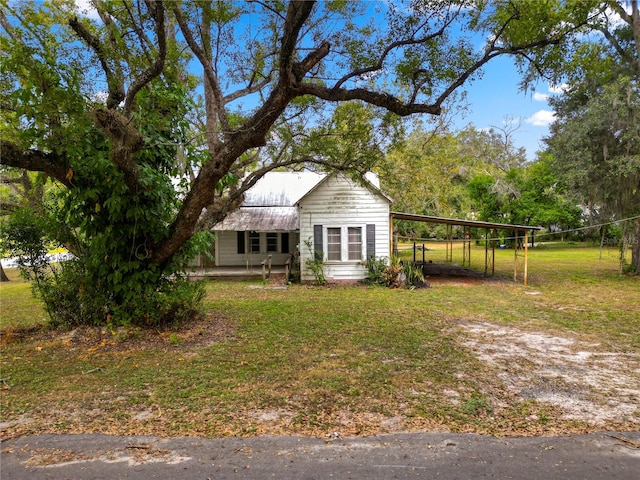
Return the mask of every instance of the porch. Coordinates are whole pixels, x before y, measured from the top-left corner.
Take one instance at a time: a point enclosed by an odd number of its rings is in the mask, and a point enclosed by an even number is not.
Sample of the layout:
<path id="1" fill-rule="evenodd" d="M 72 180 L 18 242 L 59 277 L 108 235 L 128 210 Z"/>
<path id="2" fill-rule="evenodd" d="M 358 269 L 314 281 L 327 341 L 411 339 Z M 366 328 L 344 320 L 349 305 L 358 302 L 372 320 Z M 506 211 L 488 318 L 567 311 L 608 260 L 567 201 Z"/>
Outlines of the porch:
<path id="1" fill-rule="evenodd" d="M 271 255 L 270 255 L 259 264 L 255 265 L 249 264 L 245 266 L 219 266 L 203 264 L 202 266 L 192 267 L 188 274 L 189 278 L 193 280 L 225 280 L 229 281 L 234 280 L 271 280 L 278 279 L 284 281 L 289 279 L 291 272 L 291 265 L 289 260 L 283 265 L 271 265 Z"/>

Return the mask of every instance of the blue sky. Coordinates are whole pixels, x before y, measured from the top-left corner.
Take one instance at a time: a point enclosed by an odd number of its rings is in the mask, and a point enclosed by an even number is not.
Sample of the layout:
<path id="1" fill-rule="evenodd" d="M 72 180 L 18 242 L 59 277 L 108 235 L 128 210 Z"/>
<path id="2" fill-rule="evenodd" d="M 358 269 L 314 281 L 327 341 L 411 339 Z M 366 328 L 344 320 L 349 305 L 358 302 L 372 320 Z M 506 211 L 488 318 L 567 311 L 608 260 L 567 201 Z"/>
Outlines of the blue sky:
<path id="1" fill-rule="evenodd" d="M 525 147 L 528 159 L 533 161 L 536 151 L 545 148 L 541 141 L 549 131 L 549 125 L 553 120 L 553 112 L 547 101 L 548 97 L 553 94 L 548 84 L 544 83 L 538 83 L 533 91 L 524 92 L 519 89 L 520 75 L 511 57 L 502 57 L 493 60 L 486 65 L 483 77 L 471 83 L 466 85 L 468 107 L 466 112 L 452 112 L 455 128 L 463 128 L 471 122 L 477 129 L 487 129 L 493 126 L 499 127 L 504 126 L 506 120 L 510 118 L 514 120 L 516 125 L 520 122 L 520 126 L 513 134 L 514 143 L 518 147 Z"/>

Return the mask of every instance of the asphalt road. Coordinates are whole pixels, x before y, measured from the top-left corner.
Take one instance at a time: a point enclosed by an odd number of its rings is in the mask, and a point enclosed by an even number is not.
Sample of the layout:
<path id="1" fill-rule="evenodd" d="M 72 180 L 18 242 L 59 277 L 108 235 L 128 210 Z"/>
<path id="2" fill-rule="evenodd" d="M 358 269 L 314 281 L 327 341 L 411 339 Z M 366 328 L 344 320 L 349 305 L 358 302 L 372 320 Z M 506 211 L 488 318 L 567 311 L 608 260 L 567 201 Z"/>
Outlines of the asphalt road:
<path id="1" fill-rule="evenodd" d="M 26 437 L 3 441 L 0 459 L 0 476 L 1 480 L 28 479 L 212 479 L 416 479 L 517 479 L 521 480 L 592 479 L 640 479 L 640 431 L 555 437 L 497 438 L 470 434 L 417 433 L 360 438 L 333 438 L 271 437 L 207 439 L 191 438 L 119 437 L 100 435 L 46 435 Z"/>

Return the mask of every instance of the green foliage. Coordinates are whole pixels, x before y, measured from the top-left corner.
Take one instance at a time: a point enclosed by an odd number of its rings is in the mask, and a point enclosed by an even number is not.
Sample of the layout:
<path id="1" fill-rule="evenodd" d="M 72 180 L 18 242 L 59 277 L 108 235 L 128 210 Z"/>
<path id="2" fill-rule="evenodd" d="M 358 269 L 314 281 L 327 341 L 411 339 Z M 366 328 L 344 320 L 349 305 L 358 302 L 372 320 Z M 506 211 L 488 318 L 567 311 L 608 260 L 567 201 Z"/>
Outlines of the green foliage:
<path id="1" fill-rule="evenodd" d="M 91 267 L 94 257 L 90 256 L 51 264 L 47 257 L 51 225 L 48 219 L 34 214 L 32 210 L 23 207 L 12 214 L 2 228 L 2 252 L 17 258 L 19 268 L 24 278 L 32 282 L 34 294 L 42 300 L 51 322 L 56 325 L 74 326 L 83 325 L 129 325 L 152 326 L 184 322 L 197 315 L 204 292 L 203 286 L 196 282 L 190 282 L 178 276 L 149 280 L 150 270 L 132 267 L 128 278 L 121 277 L 122 271 L 116 269 L 112 272 Z M 96 269 L 106 276 L 101 279 L 96 277 Z M 203 240 L 203 248 L 210 244 Z"/>
<path id="2" fill-rule="evenodd" d="M 480 3 L 473 9 L 462 8 L 457 0 L 449 2 L 412 2 L 404 8 L 383 4 L 372 8 L 365 2 L 318 2 L 313 8 L 305 2 L 266 4 L 259 2 L 140 2 L 134 10 L 118 1 L 92 2 L 101 21 L 79 13 L 74 2 L 3 2 L 0 64 L 1 124 L 11 165 L 46 173 L 65 188 L 52 203 L 50 237 L 69 248 L 79 262 L 59 278 L 69 285 L 54 283 L 48 299 L 58 287 L 69 302 L 80 285 L 119 322 L 142 322 L 157 299 L 146 305 L 144 299 L 169 290 L 193 254 L 210 240 L 192 237 L 206 220 L 223 216 L 234 207 L 243 173 L 256 168 L 263 172 L 309 162 L 343 170 L 369 170 L 402 129 L 398 116 L 439 111 L 451 94 L 485 64 L 484 52 L 501 54 L 560 48 L 555 39 L 572 28 L 585 8 L 549 1 L 550 12 L 532 2 Z M 421 179 L 410 186 L 419 197 L 437 199 L 413 212 L 442 214 L 464 210 L 469 203 L 463 184 L 468 175 L 458 166 L 454 142 L 446 137 L 441 149 L 428 152 L 430 168 L 423 176 L 432 180 L 420 191 Z M 199 62 L 206 73 L 199 78 L 187 73 L 191 61 Z M 421 163 L 421 137 L 412 146 L 415 163 Z M 325 282 L 321 263 L 311 264 L 318 281 Z M 472 44 L 475 36 L 489 39 L 485 50 Z M 205 91 L 202 103 L 194 92 Z M 91 322 L 103 316 L 91 312 Z M 281 75 L 285 66 L 292 75 Z"/>
<path id="3" fill-rule="evenodd" d="M 127 325 L 135 325 L 143 327 L 155 327 L 168 324 L 179 324 L 190 320 L 199 314 L 200 305 L 204 292 L 203 286 L 197 282 L 190 282 L 184 279 L 174 279 L 163 282 L 160 287 L 152 288 L 144 284 L 139 285 L 132 294 L 120 299 L 91 282 L 91 276 L 82 262 L 74 259 L 61 264 L 59 274 L 49 277 L 38 286 L 37 293 L 50 313 L 52 324 L 70 327 L 85 325 L 108 325 L 112 327 Z"/>
<path id="4" fill-rule="evenodd" d="M 426 284 L 423 272 L 421 266 L 413 264 L 408 262 L 404 264 L 402 270 L 404 275 L 405 281 L 405 286 L 408 288 L 424 287 Z"/>
<path id="5" fill-rule="evenodd" d="M 322 252 L 313 249 L 313 240 L 310 238 L 303 241 L 310 254 L 310 258 L 305 261 L 305 266 L 314 276 L 314 281 L 315 285 L 325 285 L 327 282 L 324 270 L 324 260 L 322 257 Z"/>
<path id="6" fill-rule="evenodd" d="M 367 283 L 374 285 L 386 285 L 384 274 L 388 266 L 389 261 L 385 258 L 374 258 L 373 256 L 367 260 L 366 265 L 367 271 L 366 275 L 366 279 Z"/>
<path id="7" fill-rule="evenodd" d="M 637 43 L 640 38 L 640 22 L 638 18 L 636 2 L 632 2 L 633 14 L 629 14 L 625 2 L 602 2 L 619 16 L 619 21 L 613 21 L 611 16 L 598 16 L 595 27 L 605 35 L 581 38 L 577 49 L 566 58 L 561 70 L 568 80 L 568 87 L 561 96 L 552 99 L 551 103 L 556 111 L 557 121 L 551 126 L 551 134 L 547 140 L 551 168 L 585 208 L 590 222 L 597 223 L 640 216 L 640 47 Z M 639 245 L 640 231 L 631 220 L 622 224 L 623 251 L 628 245 Z M 640 248 L 632 248 L 632 269 L 640 270 Z"/>
<path id="8" fill-rule="evenodd" d="M 401 263 L 397 257 L 393 257 L 390 263 L 386 258 L 371 258 L 366 262 L 367 272 L 366 283 L 393 288 L 417 288 L 427 286 L 421 267 L 409 262 L 405 263 Z"/>
<path id="9" fill-rule="evenodd" d="M 29 208 L 20 208 L 12 213 L 0 227 L 0 247 L 3 254 L 15 257 L 22 275 L 26 280 L 38 282 L 46 277 L 49 271 L 49 263 L 47 259 L 47 224 L 47 219 L 37 215 Z"/>

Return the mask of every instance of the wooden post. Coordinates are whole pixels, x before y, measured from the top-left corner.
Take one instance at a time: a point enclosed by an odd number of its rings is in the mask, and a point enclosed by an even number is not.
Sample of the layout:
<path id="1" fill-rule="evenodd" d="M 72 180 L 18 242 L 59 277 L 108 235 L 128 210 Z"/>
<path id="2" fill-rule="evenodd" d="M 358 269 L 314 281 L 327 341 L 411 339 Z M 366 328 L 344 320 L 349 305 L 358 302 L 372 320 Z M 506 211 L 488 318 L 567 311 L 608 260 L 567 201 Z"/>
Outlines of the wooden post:
<path id="1" fill-rule="evenodd" d="M 394 243 L 395 245 L 393 234 L 393 215 L 389 214 L 389 261 L 391 261 L 391 256 L 395 254 Z"/>
<path id="2" fill-rule="evenodd" d="M 488 273 L 489 262 L 488 259 L 488 252 L 490 232 L 488 228 L 485 228 L 485 267 L 484 274 L 487 275 Z"/>
<path id="3" fill-rule="evenodd" d="M 514 283 L 517 283 L 517 272 L 518 252 L 518 230 L 515 230 L 514 247 Z"/>
<path id="4" fill-rule="evenodd" d="M 525 230 L 525 242 L 524 251 L 525 249 L 524 258 L 524 264 L 523 281 L 523 285 L 526 286 L 528 285 L 528 230 Z"/>

